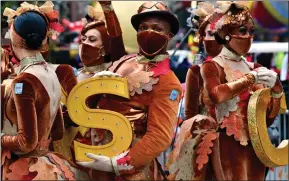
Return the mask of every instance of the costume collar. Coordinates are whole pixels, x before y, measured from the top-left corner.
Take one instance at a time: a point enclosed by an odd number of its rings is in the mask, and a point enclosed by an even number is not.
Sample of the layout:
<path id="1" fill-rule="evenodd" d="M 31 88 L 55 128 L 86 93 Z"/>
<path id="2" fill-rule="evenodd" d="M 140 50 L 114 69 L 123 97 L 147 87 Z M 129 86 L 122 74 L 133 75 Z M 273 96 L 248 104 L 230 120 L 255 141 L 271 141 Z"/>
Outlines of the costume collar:
<path id="1" fill-rule="evenodd" d="M 236 54 L 228 49 L 224 46 L 222 49 L 222 50 L 219 55 L 227 57 L 232 60 L 235 61 L 240 61 L 241 60 L 241 56 Z"/>
<path id="2" fill-rule="evenodd" d="M 82 71 L 92 73 L 94 73 L 106 70 L 106 68 L 105 63 L 101 63 L 103 64 L 93 66 L 89 66 L 89 67 L 84 66 Z"/>
<path id="3" fill-rule="evenodd" d="M 167 54 L 163 54 L 157 55 L 151 59 L 146 58 L 144 55 L 138 54 L 137 53 L 136 60 L 137 62 L 141 64 L 144 64 L 154 62 L 161 62 L 169 58 L 169 55 Z"/>
<path id="4" fill-rule="evenodd" d="M 40 63 L 45 62 L 45 61 L 41 54 L 39 53 L 35 54 L 37 55 L 31 57 L 27 57 L 23 58 L 20 62 L 20 65 L 21 69 L 22 69 L 28 65 L 36 64 Z"/>
<path id="5" fill-rule="evenodd" d="M 152 65 L 154 66 L 149 70 L 151 71 L 155 72 L 154 73 L 153 77 L 156 77 L 161 75 L 165 75 L 169 73 L 171 71 L 170 66 L 170 60 L 171 59 L 167 58 L 162 61 L 158 62 Z"/>

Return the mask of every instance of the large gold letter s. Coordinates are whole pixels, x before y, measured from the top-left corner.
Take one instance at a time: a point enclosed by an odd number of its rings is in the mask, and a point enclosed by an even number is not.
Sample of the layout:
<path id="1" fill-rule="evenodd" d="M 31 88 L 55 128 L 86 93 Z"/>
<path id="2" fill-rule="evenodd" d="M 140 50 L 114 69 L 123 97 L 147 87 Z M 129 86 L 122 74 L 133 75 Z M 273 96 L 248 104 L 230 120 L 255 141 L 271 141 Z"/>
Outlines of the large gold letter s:
<path id="1" fill-rule="evenodd" d="M 74 141 L 75 156 L 77 161 L 87 161 L 91 160 L 84 155 L 87 153 L 100 154 L 106 156 L 111 157 L 115 156 L 128 149 L 132 141 L 132 128 L 130 123 L 128 119 L 124 116 L 116 112 L 111 111 L 107 110 L 97 109 L 92 109 L 88 108 L 85 102 L 87 98 L 93 95 L 98 94 L 111 94 L 120 96 L 125 98 L 129 98 L 129 92 L 127 83 L 127 79 L 114 77 L 113 78 L 103 77 L 99 78 L 97 77 L 85 80 L 77 84 L 71 91 L 67 100 L 67 106 L 70 117 L 74 122 L 80 126 L 87 128 L 94 128 L 105 129 L 111 131 L 113 135 L 113 140 L 108 144 L 100 146 L 92 146 L 80 143 L 81 142 Z"/>
<path id="2" fill-rule="evenodd" d="M 248 123 L 250 136 L 254 150 L 260 160 L 265 165 L 269 167 L 276 167 L 286 165 L 288 165 L 288 140 L 283 140 L 277 148 L 272 144 L 267 131 L 266 118 L 267 105 L 270 101 L 270 89 L 262 89 L 255 92 L 251 97 L 249 102 L 248 111 Z"/>

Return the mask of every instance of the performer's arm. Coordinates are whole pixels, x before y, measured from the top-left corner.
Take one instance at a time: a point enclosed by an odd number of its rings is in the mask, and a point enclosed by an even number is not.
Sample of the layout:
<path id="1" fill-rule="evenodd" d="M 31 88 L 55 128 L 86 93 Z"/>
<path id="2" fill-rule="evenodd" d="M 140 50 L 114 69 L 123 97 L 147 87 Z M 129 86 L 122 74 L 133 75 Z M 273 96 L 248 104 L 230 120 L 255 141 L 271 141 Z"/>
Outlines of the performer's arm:
<path id="1" fill-rule="evenodd" d="M 122 35 L 121 27 L 117 17 L 113 8 L 111 4 L 111 1 L 100 1 L 100 3 L 104 12 L 105 17 L 106 21 L 107 30 L 110 36 L 111 40 L 111 60 L 114 61 L 119 59 L 123 56 L 125 55 L 125 49 L 123 40 Z"/>
<path id="2" fill-rule="evenodd" d="M 148 117 L 148 122 L 147 131 L 145 135 L 130 149 L 127 156 L 120 160 L 126 160 L 127 164 L 133 166 L 133 169 L 127 172 L 131 173 L 139 169 L 152 162 L 152 160 L 156 158 L 164 151 L 170 146 L 173 137 L 174 129 L 177 123 L 177 119 L 176 119 L 179 102 L 182 93 L 181 88 L 179 84 L 167 81 L 166 84 L 161 86 L 160 89 L 155 92 L 151 100 L 152 100 L 149 108 Z M 174 100 L 170 100 L 170 95 L 173 89 L 178 92 L 178 97 Z"/>
<path id="3" fill-rule="evenodd" d="M 281 96 L 280 97 L 278 96 L 277 97 L 271 96 L 270 103 L 269 101 L 267 112 L 267 126 L 269 127 L 274 121 L 276 116 L 279 114 L 281 102 Z M 271 94 L 274 95 L 280 95 L 282 94 L 283 90 L 282 85 L 279 79 L 277 78 L 276 82 L 273 88 L 271 88 Z M 254 67 L 255 69 L 263 66 L 259 64 L 257 64 L 255 62 Z"/>
<path id="4" fill-rule="evenodd" d="M 187 120 L 193 117 L 198 114 L 199 114 L 200 110 L 199 109 L 199 105 L 200 89 L 199 76 L 200 72 L 200 68 L 197 64 L 196 66 L 194 66 L 189 69 L 188 70 L 186 78 L 186 82 L 185 99 L 185 119 Z"/>
<path id="5" fill-rule="evenodd" d="M 70 92 L 74 87 L 77 83 L 77 79 L 74 72 L 73 68 L 69 65 L 66 65 L 65 64 L 57 66 L 56 71 L 55 71 L 57 75 L 61 85 L 67 94 L 68 96 Z"/>
<path id="6" fill-rule="evenodd" d="M 224 102 L 233 98 L 248 88 L 255 83 L 255 79 L 253 74 L 247 74 L 235 81 L 227 83 L 222 84 L 220 80 L 219 70 L 218 69 L 214 62 L 210 61 L 206 61 L 208 62 L 204 62 L 201 68 L 201 72 L 204 83 L 204 87 L 208 92 L 209 96 L 213 103 L 218 104 Z"/>
<path id="7" fill-rule="evenodd" d="M 6 135 L 2 136 L 1 141 L 1 146 L 8 149 L 12 151 L 18 151 L 29 152 L 35 149 L 37 145 L 38 141 L 38 132 L 37 117 L 35 105 L 35 101 L 36 94 L 35 90 L 33 86 L 33 82 L 26 78 L 20 79 L 15 79 L 12 84 L 12 93 L 15 103 L 17 114 L 17 118 L 18 136 L 10 136 Z M 21 94 L 15 94 L 14 89 L 16 83 L 23 83 L 23 88 Z"/>
<path id="8" fill-rule="evenodd" d="M 70 92 L 74 87 L 76 84 L 77 86 L 77 79 L 74 73 L 74 72 L 73 68 L 69 65 L 61 64 L 63 65 L 58 65 L 55 71 L 58 77 L 58 79 L 62 87 L 66 93 L 68 99 L 68 96 Z M 68 114 L 67 107 L 65 106 L 63 106 L 62 110 L 64 122 L 66 127 L 73 126 L 77 126 L 71 119 Z"/>
<path id="9" fill-rule="evenodd" d="M 61 107 L 59 107 L 57 111 L 57 114 L 54 121 L 51 131 L 51 137 L 53 141 L 61 140 L 63 138 L 64 132 L 64 123 Z"/>

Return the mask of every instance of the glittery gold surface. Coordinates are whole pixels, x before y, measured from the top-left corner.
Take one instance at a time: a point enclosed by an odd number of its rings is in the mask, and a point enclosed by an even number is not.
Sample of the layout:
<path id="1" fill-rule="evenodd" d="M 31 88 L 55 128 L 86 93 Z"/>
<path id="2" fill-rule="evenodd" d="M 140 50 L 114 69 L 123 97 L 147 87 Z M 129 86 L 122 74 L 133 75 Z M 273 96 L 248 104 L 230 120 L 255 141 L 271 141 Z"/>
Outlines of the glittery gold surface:
<path id="1" fill-rule="evenodd" d="M 84 144 L 78 141 L 74 141 L 74 147 L 75 159 L 78 161 L 91 161 L 91 158 L 86 157 L 85 153 L 99 154 L 110 157 L 113 157 L 119 154 L 128 149 L 131 144 L 133 135 L 131 124 L 127 118 L 123 115 L 117 112 L 103 109 L 90 109 L 86 104 L 86 99 L 92 95 L 105 94 L 110 94 L 119 96 L 128 99 L 130 98 L 127 79 L 126 78 L 112 77 L 96 77 L 87 79 L 80 82 L 72 89 L 68 97 L 67 102 L 67 109 L 70 117 L 73 122 L 80 126 L 87 128 L 93 128 L 109 130 L 113 134 L 113 138 L 111 142 L 107 144 L 95 146 Z"/>
<path id="2" fill-rule="evenodd" d="M 280 113 L 284 113 L 283 114 L 286 112 L 287 108 L 285 96 L 284 92 L 283 94 L 280 101 Z"/>
<path id="3" fill-rule="evenodd" d="M 61 103 L 64 105 L 66 105 L 67 101 L 67 94 L 61 85 Z"/>
<path id="4" fill-rule="evenodd" d="M 64 135 L 62 139 L 58 141 L 54 141 L 53 144 L 54 151 L 60 153 L 66 158 L 71 161 L 73 160 L 71 151 L 70 146 L 71 146 L 74 139 L 78 131 L 78 128 L 74 127 L 69 127 L 71 128 L 66 129 Z"/>
<path id="5" fill-rule="evenodd" d="M 250 99 L 248 107 L 248 124 L 250 136 L 254 150 L 261 162 L 265 165 L 269 167 L 276 167 L 286 165 L 288 165 L 288 142 L 280 147 L 276 148 L 271 142 L 267 131 L 266 118 L 266 114 L 267 106 L 270 100 L 270 89 L 260 89 L 253 94 Z"/>
<path id="6" fill-rule="evenodd" d="M 150 171 L 149 166 L 151 165 L 148 165 L 146 166 L 142 169 L 132 174 L 129 174 L 125 176 L 125 179 L 128 180 L 153 180 L 153 178 L 152 174 L 154 174 Z"/>

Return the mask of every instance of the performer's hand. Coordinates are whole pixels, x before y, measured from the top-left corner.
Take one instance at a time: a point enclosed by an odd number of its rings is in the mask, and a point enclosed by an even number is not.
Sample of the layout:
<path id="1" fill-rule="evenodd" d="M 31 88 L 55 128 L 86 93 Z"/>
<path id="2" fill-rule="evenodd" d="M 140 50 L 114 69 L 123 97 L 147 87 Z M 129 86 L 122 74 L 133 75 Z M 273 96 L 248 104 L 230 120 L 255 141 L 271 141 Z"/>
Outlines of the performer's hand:
<path id="1" fill-rule="evenodd" d="M 257 69 L 258 83 L 259 83 L 263 84 L 271 88 L 274 87 L 275 84 L 278 76 L 277 77 L 277 73 L 264 67 L 262 67 Z"/>
<path id="2" fill-rule="evenodd" d="M 111 1 L 99 1 L 99 3 L 100 3 L 103 10 L 104 11 L 113 11 L 113 7 L 112 6 Z"/>
<path id="3" fill-rule="evenodd" d="M 100 5 L 103 6 L 110 6 L 111 5 L 111 1 L 99 1 Z"/>
<path id="4" fill-rule="evenodd" d="M 110 172 L 114 172 L 114 171 L 111 159 L 109 157 L 105 156 L 96 155 L 91 153 L 87 153 L 86 156 L 89 158 L 93 159 L 95 161 L 83 162 L 77 162 L 77 164 L 78 164 L 85 167 L 94 169 L 100 171 Z"/>
<path id="5" fill-rule="evenodd" d="M 122 77 L 120 75 L 109 71 L 104 71 L 96 73 L 93 77 L 106 77 L 104 76 L 111 77 Z"/>
<path id="6" fill-rule="evenodd" d="M 83 162 L 77 162 L 77 164 L 78 164 L 85 167 L 90 168 L 101 171 L 110 172 L 114 172 L 118 177 L 120 174 L 120 172 L 124 172 L 128 173 L 129 171 L 133 170 L 134 167 L 127 162 L 128 161 L 130 157 L 126 157 L 128 153 L 128 151 L 126 151 L 112 158 L 110 158 L 106 156 L 94 155 L 96 154 L 88 153 L 86 155 L 87 157 L 92 159 L 95 161 Z"/>

